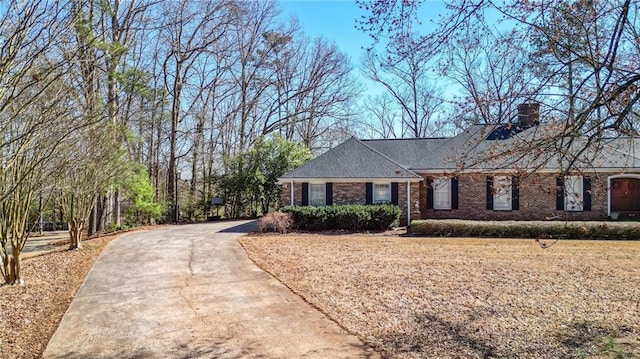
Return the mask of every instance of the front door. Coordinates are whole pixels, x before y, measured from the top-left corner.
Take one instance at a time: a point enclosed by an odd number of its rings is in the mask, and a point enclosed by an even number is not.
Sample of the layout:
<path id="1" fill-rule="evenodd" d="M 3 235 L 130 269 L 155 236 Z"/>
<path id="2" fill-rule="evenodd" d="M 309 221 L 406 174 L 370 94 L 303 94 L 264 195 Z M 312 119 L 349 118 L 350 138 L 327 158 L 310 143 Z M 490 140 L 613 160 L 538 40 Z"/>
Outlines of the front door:
<path id="1" fill-rule="evenodd" d="M 632 214 L 628 212 L 640 212 L 640 179 L 632 178 L 616 178 L 611 180 L 610 196 L 611 202 L 611 212 L 618 212 L 624 214 Z"/>

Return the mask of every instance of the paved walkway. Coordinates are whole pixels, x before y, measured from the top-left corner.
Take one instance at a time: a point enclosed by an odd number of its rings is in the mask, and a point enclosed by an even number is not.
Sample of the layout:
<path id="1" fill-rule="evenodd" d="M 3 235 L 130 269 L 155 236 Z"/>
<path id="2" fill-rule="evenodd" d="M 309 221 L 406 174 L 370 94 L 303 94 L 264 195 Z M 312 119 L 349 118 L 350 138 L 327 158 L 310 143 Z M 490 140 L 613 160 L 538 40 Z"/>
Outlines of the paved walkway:
<path id="1" fill-rule="evenodd" d="M 355 337 L 350 335 L 249 260 L 237 239 L 256 224 L 246 222 L 223 222 L 167 227 L 163 229 L 126 234 L 110 243 L 97 260 L 44 352 L 43 358 L 352 358 L 377 357 L 376 353 L 367 348 Z"/>

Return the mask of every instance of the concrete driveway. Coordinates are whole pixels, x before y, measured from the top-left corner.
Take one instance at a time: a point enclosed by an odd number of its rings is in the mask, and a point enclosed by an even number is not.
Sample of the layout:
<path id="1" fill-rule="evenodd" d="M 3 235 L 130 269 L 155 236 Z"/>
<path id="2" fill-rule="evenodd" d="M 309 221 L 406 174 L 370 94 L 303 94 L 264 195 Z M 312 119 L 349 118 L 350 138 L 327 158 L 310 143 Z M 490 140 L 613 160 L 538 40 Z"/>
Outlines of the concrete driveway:
<path id="1" fill-rule="evenodd" d="M 240 221 L 166 227 L 158 230 L 138 232 L 125 235 L 110 243 L 101 254 L 67 311 L 44 353 L 43 358 L 318 358 L 348 358 L 379 357 L 374 352 L 259 268 L 247 256 L 236 238 L 253 229 L 255 222 Z"/>

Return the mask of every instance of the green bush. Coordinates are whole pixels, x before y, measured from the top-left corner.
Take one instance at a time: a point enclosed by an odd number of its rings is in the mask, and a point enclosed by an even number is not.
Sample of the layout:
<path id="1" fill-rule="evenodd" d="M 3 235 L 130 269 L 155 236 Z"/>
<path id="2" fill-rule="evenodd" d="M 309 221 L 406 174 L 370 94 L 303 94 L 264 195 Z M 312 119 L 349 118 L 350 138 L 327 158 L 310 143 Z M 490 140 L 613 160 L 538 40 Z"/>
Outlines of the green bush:
<path id="1" fill-rule="evenodd" d="M 579 222 L 539 222 L 497 221 L 493 222 L 454 220 L 414 220 L 411 224 L 411 233 L 415 235 L 440 236 L 450 237 L 454 236 L 465 237 L 527 238 L 552 239 L 594 239 L 627 240 L 640 240 L 640 224 L 632 223 Z"/>
<path id="2" fill-rule="evenodd" d="M 400 207 L 393 205 L 335 205 L 331 206 L 291 206 L 283 208 L 282 211 L 292 214 L 294 225 L 296 229 L 311 230 L 345 229 L 350 230 L 380 230 L 387 229 L 398 224 L 401 212 Z"/>

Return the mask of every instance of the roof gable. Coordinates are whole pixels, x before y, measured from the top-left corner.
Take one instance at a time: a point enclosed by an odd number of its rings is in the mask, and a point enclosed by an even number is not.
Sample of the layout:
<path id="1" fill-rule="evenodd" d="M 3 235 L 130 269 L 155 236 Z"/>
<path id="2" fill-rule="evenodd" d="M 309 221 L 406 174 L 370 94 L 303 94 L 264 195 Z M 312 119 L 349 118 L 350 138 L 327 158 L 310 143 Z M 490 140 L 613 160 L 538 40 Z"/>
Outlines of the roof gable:
<path id="1" fill-rule="evenodd" d="M 420 176 L 354 137 L 346 141 L 299 167 L 282 176 L 279 180 L 327 179 L 399 179 L 420 179 Z"/>

